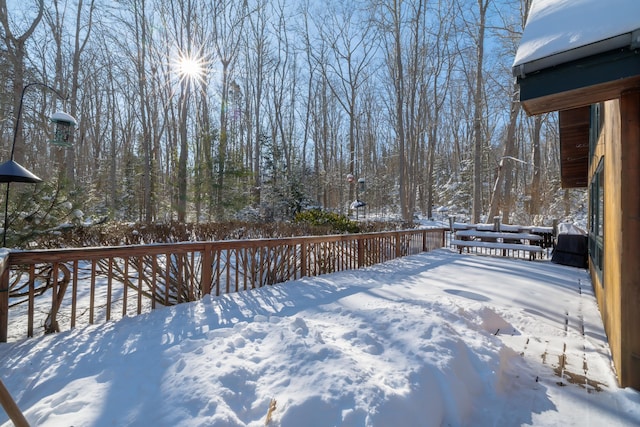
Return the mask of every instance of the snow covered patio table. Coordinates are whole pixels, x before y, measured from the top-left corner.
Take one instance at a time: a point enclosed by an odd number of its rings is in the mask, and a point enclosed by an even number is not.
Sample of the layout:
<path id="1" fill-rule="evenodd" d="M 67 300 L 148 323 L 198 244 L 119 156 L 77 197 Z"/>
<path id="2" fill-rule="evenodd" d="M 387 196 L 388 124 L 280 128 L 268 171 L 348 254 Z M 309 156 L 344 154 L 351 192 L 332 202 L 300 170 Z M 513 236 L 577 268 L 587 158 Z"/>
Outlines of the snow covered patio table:
<path id="1" fill-rule="evenodd" d="M 460 255 L 465 247 L 469 253 L 471 248 L 484 249 L 491 253 L 496 254 L 517 256 L 521 252 L 529 255 L 530 260 L 535 259 L 536 254 L 543 254 L 543 250 L 542 243 L 543 237 L 539 235 L 522 232 L 511 232 L 485 231 L 474 229 L 460 230 L 455 232 L 455 239 L 450 240 L 450 244 L 456 246 Z"/>
<path id="2" fill-rule="evenodd" d="M 124 425 L 187 426 L 263 426 L 272 400 L 276 403 L 269 426 L 541 426 L 640 426 L 640 392 L 617 388 L 605 335 L 586 270 L 539 261 L 461 255 L 445 249 L 398 259 L 367 268 L 299 280 L 154 311 L 145 315 L 0 346 L 3 380 L 32 425 L 99 426 Z M 9 424 L 0 412 L 0 423 Z"/>

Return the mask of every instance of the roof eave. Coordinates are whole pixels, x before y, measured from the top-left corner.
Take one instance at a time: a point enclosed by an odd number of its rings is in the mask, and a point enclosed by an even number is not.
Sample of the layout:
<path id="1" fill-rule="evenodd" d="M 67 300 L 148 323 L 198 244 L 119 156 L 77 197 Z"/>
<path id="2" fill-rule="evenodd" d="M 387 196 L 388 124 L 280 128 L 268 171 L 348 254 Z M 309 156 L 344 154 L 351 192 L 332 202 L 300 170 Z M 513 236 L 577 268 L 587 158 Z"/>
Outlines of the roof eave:
<path id="1" fill-rule="evenodd" d="M 619 97 L 620 91 L 639 86 L 640 72 L 640 48 L 625 47 L 612 50 L 589 57 L 579 59 L 529 73 L 522 77 L 517 78 L 520 88 L 520 100 L 525 111 L 532 115 L 578 107 Z"/>
<path id="2" fill-rule="evenodd" d="M 585 58 L 590 57 L 606 52 L 622 48 L 629 47 L 632 49 L 640 48 L 640 28 L 630 32 L 589 44 L 541 58 L 526 62 L 513 64 L 512 71 L 514 77 L 523 78 L 528 74 L 538 71 Z"/>

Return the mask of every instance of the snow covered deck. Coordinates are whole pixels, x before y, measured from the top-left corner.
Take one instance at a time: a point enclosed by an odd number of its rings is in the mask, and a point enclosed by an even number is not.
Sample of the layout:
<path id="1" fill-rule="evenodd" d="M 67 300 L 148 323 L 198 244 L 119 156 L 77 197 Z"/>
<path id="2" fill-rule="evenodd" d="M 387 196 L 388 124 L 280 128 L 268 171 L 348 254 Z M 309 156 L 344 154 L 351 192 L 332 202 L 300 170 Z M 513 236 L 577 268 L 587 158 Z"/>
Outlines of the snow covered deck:
<path id="1" fill-rule="evenodd" d="M 640 392 L 618 388 L 602 323 L 587 271 L 543 261 L 534 263 L 511 259 L 460 255 L 450 250 L 437 250 L 354 271 L 345 271 L 318 277 L 306 277 L 281 284 L 157 310 L 145 315 L 0 346 L 6 385 L 32 425 L 153 425 L 157 426 L 194 425 L 251 427 L 263 426 L 272 401 L 277 401 L 271 425 L 276 426 L 328 425 L 377 426 L 611 426 L 628 427 L 640 425 Z M 4 412 L 0 411 L 0 425 L 10 425 Z"/>

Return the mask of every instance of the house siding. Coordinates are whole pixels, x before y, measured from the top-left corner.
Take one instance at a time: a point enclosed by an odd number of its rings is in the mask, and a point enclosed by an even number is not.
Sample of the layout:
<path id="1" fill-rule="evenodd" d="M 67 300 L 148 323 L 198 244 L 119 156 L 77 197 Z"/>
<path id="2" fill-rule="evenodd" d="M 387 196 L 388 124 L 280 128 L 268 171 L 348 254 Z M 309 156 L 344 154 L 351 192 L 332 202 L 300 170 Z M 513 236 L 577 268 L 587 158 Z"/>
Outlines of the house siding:
<path id="1" fill-rule="evenodd" d="M 640 211 L 640 89 L 623 92 L 620 100 L 622 153 L 621 157 L 622 185 L 621 214 L 622 248 L 621 277 L 621 329 L 622 333 L 620 362 L 621 370 L 619 374 L 621 384 L 633 387 L 640 390 Z"/>
<path id="2" fill-rule="evenodd" d="M 514 63 L 513 71 L 520 87 L 520 99 L 523 109 L 530 115 L 583 108 L 598 103 L 604 103 L 604 123 L 593 154 L 578 155 L 574 152 L 561 157 L 562 166 L 571 168 L 575 159 L 589 159 L 588 182 L 591 186 L 598 171 L 596 182 L 604 184 L 589 193 L 598 197 L 596 206 L 591 199 L 590 208 L 604 213 L 597 229 L 590 228 L 591 246 L 596 243 L 595 255 L 603 254 L 597 261 L 601 269 L 595 269 L 590 256 L 590 270 L 594 289 L 603 320 L 620 386 L 640 389 L 640 50 L 638 25 L 640 1 L 620 1 L 617 7 L 601 0 L 582 2 L 534 0 Z M 604 13 L 585 13 L 585 3 Z M 573 11 L 580 9 L 580 18 L 566 20 L 575 17 Z M 580 184 L 566 179 L 562 185 Z M 567 173 L 569 178 L 576 178 L 578 174 Z M 569 21 L 569 27 L 557 24 Z M 565 129 L 580 123 L 569 123 Z M 602 25 L 588 25 L 591 21 Z M 573 141 L 567 140 L 568 148 Z M 568 134 L 575 139 L 580 136 Z"/>
<path id="3" fill-rule="evenodd" d="M 619 99 L 604 102 L 604 125 L 590 163 L 589 174 L 590 183 L 601 159 L 604 163 L 604 251 L 603 274 L 601 279 L 594 268 L 590 268 L 593 285 L 609 342 L 620 385 L 640 389 L 640 335 L 637 331 L 640 327 L 640 268 L 638 261 L 640 257 L 640 92 L 634 91 L 622 95 Z"/>

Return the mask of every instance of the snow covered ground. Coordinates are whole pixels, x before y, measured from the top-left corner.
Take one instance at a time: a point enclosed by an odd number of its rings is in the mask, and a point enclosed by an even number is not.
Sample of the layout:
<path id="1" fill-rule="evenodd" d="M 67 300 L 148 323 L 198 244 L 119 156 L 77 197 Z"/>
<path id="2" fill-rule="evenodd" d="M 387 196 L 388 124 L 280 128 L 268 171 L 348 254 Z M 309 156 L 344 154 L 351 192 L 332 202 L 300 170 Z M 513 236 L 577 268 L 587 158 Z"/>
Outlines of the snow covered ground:
<path id="1" fill-rule="evenodd" d="M 640 426 L 640 392 L 617 388 L 606 338 L 586 271 L 542 261 L 524 261 L 495 257 L 462 255 L 443 249 L 359 270 L 294 281 L 253 291 L 162 309 L 136 317 L 0 346 L 3 381 L 33 426 L 263 426 L 270 417 L 269 426 Z M 4 412 L 0 411 L 0 423 L 11 425 Z"/>

